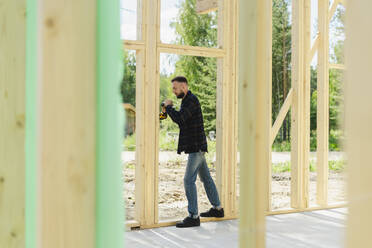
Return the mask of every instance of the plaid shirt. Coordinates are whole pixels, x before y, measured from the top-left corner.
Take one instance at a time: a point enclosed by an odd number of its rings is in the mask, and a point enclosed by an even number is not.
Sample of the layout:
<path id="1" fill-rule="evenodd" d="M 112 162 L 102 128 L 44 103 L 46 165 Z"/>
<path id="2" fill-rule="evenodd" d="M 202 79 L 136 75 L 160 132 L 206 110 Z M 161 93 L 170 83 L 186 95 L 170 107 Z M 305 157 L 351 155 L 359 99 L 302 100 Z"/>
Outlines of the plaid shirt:
<path id="1" fill-rule="evenodd" d="M 166 108 L 166 112 L 175 123 L 177 123 L 180 129 L 178 147 L 177 153 L 180 154 L 181 152 L 190 153 L 198 152 L 200 151 L 207 152 L 207 142 L 204 130 L 203 118 L 201 109 L 200 104 L 197 97 L 189 91 L 188 91 L 181 104 L 180 111 L 176 111 L 172 106 L 168 105 Z"/>

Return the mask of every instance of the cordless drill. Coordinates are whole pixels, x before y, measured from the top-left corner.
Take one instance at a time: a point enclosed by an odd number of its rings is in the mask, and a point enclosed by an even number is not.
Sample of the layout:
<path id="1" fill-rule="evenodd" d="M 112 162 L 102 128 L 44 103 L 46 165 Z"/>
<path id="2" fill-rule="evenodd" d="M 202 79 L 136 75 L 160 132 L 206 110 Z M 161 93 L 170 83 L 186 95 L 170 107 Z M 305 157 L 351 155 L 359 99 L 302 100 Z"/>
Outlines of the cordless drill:
<path id="1" fill-rule="evenodd" d="M 159 119 L 162 120 L 163 120 L 167 118 L 167 113 L 166 113 L 164 101 L 162 104 L 161 102 L 162 111 L 159 115 Z"/>

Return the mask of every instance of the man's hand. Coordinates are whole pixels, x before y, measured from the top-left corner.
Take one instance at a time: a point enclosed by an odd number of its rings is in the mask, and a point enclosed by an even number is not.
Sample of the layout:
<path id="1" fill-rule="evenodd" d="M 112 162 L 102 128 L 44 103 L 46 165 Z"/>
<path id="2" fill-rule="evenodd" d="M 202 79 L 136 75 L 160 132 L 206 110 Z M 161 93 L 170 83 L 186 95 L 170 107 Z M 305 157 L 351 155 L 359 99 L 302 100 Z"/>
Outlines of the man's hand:
<path id="1" fill-rule="evenodd" d="M 164 107 L 168 106 L 168 105 L 172 106 L 173 104 L 172 100 L 167 99 L 167 100 L 164 101 Z"/>

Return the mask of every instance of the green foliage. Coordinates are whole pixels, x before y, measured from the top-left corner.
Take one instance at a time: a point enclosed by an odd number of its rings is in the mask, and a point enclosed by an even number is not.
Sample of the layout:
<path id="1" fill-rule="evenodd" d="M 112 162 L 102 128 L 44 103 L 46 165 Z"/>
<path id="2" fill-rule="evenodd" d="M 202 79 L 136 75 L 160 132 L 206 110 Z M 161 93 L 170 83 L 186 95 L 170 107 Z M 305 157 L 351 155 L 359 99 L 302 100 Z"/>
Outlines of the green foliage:
<path id="1" fill-rule="evenodd" d="M 344 140 L 344 138 L 342 130 L 330 130 L 329 139 L 329 149 L 333 151 L 340 151 L 342 147 L 342 144 Z"/>
<path id="2" fill-rule="evenodd" d="M 180 56 L 180 58 L 176 65 L 175 75 L 183 75 L 188 79 L 190 89 L 198 98 L 200 102 L 203 114 L 206 134 L 213 130 L 214 132 L 216 129 L 216 100 L 217 62 L 215 58 L 211 58 L 190 56 Z M 179 14 L 177 20 L 171 24 L 177 35 L 176 43 L 186 45 L 208 47 L 217 47 L 217 15 L 214 13 L 202 15 L 197 14 L 195 10 L 195 0 L 185 0 L 180 6 Z"/>
<path id="3" fill-rule="evenodd" d="M 291 150 L 291 145 L 290 141 L 284 141 L 280 142 L 274 142 L 273 146 L 272 147 L 272 151 L 277 152 L 287 152 Z"/>
<path id="4" fill-rule="evenodd" d="M 272 171 L 273 173 L 277 173 L 290 172 L 291 170 L 291 163 L 290 161 L 286 161 L 288 162 L 278 163 L 272 164 Z M 339 172 L 341 172 L 345 170 L 346 166 L 346 162 L 343 160 L 337 160 L 335 161 L 330 161 L 328 162 L 329 168 L 330 171 Z M 309 170 L 311 172 L 316 172 L 316 162 L 312 160 L 310 161 Z"/>
<path id="5" fill-rule="evenodd" d="M 285 162 L 281 163 L 276 163 L 272 165 L 272 171 L 273 173 L 277 173 L 290 172 L 291 170 L 291 163 L 289 162 Z"/>
<path id="6" fill-rule="evenodd" d="M 125 50 L 124 53 L 124 74 L 123 79 L 121 83 L 121 89 L 120 87 L 122 98 L 123 103 L 129 103 L 133 105 L 134 107 L 136 104 L 136 59 L 135 52 L 129 52 Z"/>
<path id="7" fill-rule="evenodd" d="M 336 161 L 329 161 L 329 169 L 332 171 L 340 172 L 345 170 L 346 168 L 346 162 L 343 160 L 338 160 Z"/>
<path id="8" fill-rule="evenodd" d="M 211 58 L 188 56 L 180 56 L 175 66 L 175 71 L 173 75 L 160 75 L 160 101 L 167 99 L 172 99 L 178 109 L 181 101 L 173 95 L 170 81 L 173 76 L 182 75 L 188 77 L 190 89 L 199 99 L 201 105 L 204 118 L 206 134 L 216 130 L 216 92 L 217 70 L 217 59 Z M 291 35 L 290 0 L 273 0 L 273 40 L 272 53 L 273 57 L 272 68 L 272 123 L 274 122 L 283 104 L 291 86 Z M 177 36 L 175 40 L 176 44 L 207 47 L 217 47 L 217 12 L 203 15 L 197 14 L 195 10 L 195 0 L 182 0 L 179 6 L 179 14 L 177 18 L 171 25 Z M 343 105 L 343 95 L 342 91 L 343 71 L 331 69 L 329 76 L 329 130 L 329 150 L 340 150 L 340 143 L 343 138 L 343 134 L 340 130 Z M 123 81 L 121 87 L 123 102 L 130 103 L 135 106 L 135 82 L 136 62 L 135 53 L 125 51 L 124 58 L 125 65 Z M 337 42 L 332 44 L 330 62 L 340 64 L 344 63 L 343 49 L 344 45 L 344 23 L 345 9 L 341 7 L 336 10 L 336 15 L 332 18 L 331 27 L 334 27 Z M 310 151 L 316 151 L 317 107 L 317 74 L 316 67 L 311 67 L 310 136 Z M 291 125 L 291 116 L 289 112 L 273 144 L 273 151 L 290 151 Z M 171 132 L 178 132 L 178 126 L 169 119 L 160 122 L 160 129 Z M 171 145 L 165 139 L 161 149 L 170 149 Z"/>
<path id="9" fill-rule="evenodd" d="M 167 131 L 165 130 L 161 130 L 159 134 L 159 147 L 160 151 L 176 151 L 177 149 L 178 143 L 178 139 L 177 137 L 173 138 L 173 137 L 167 135 Z"/>
<path id="10" fill-rule="evenodd" d="M 273 124 L 285 100 L 291 86 L 291 67 L 291 25 L 289 15 L 289 0 L 273 0 L 273 28 L 272 35 L 273 33 L 272 56 L 272 122 Z M 276 142 L 289 141 L 290 137 L 290 113 L 285 119 L 281 128 L 279 131 Z"/>
<path id="11" fill-rule="evenodd" d="M 127 151 L 135 151 L 136 147 L 136 137 L 135 132 L 134 134 L 126 136 L 123 143 L 124 143 L 124 150 Z"/>

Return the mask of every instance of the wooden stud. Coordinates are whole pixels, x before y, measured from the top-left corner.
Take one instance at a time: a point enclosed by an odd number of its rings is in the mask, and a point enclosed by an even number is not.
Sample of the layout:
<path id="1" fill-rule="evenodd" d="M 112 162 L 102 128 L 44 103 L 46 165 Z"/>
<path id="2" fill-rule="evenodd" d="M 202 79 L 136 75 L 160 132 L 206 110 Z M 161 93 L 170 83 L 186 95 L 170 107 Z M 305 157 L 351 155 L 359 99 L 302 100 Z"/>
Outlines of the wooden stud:
<path id="1" fill-rule="evenodd" d="M 310 53 L 310 4 L 309 0 L 299 0 L 292 3 L 292 16 L 293 20 L 292 27 L 292 77 L 293 99 L 293 104 L 291 118 L 292 118 L 291 161 L 291 206 L 294 208 L 306 208 L 308 205 L 308 186 L 309 150 L 310 128 L 309 124 L 310 110 L 310 65 L 309 61 Z"/>
<path id="2" fill-rule="evenodd" d="M 329 121 L 329 70 L 328 66 L 329 62 L 329 34 L 328 13 L 329 0 L 318 0 L 318 10 L 319 32 L 318 66 L 317 87 L 317 165 L 317 204 L 321 206 L 326 206 L 328 203 L 328 145 Z"/>
<path id="3" fill-rule="evenodd" d="M 267 165 L 268 169 L 267 180 L 268 184 L 267 191 L 268 198 L 267 203 L 267 211 L 271 211 L 272 205 L 272 148 L 271 138 L 272 126 L 272 11 L 273 5 L 272 0 L 268 0 L 266 3 L 266 8 L 268 11 L 268 19 L 269 19 L 266 23 L 266 29 L 268 33 L 266 48 L 268 50 L 266 54 L 267 58 L 267 68 L 266 66 L 267 72 L 268 78 L 267 78 L 269 85 L 269 98 L 267 102 L 269 111 L 269 115 L 268 119 L 267 128 L 269 131 L 268 152 L 268 156 Z"/>
<path id="4" fill-rule="evenodd" d="M 96 5 L 89 1 L 70 1 L 39 1 L 38 28 L 39 52 L 38 77 L 39 81 L 40 103 L 38 111 L 39 115 L 38 156 L 39 194 L 38 207 L 39 237 L 37 247 L 43 248 L 50 247 L 60 248 L 65 247 L 95 247 L 95 239 L 95 204 L 95 128 L 96 94 L 95 90 L 96 74 L 96 10 Z"/>
<path id="5" fill-rule="evenodd" d="M 219 0 L 197 0 L 196 3 L 196 12 L 199 14 L 204 14 L 217 10 L 219 6 L 218 7 Z"/>
<path id="6" fill-rule="evenodd" d="M 137 110 L 136 121 L 137 125 L 136 130 L 136 188 L 136 220 L 140 222 L 144 227 L 155 223 L 157 218 L 157 189 L 158 133 L 157 127 L 158 123 L 158 96 L 159 88 L 157 76 L 158 58 L 157 43 L 159 40 L 159 0 L 142 0 L 141 13 L 143 13 L 142 20 L 142 33 L 139 34 L 145 43 L 145 50 L 143 54 L 139 53 L 137 59 L 138 75 L 141 81 L 137 80 L 136 101 L 136 106 Z"/>
<path id="7" fill-rule="evenodd" d="M 303 175 L 302 190 L 302 202 L 304 207 L 309 207 L 309 186 L 310 152 L 310 123 L 311 83 L 311 74 L 310 67 L 311 63 L 310 59 L 311 45 L 311 0 L 304 0 L 304 46 L 303 50 L 304 70 L 304 77 L 303 81 L 304 85 L 304 103 L 303 116 L 304 124 L 302 137 L 304 141 L 303 146 L 303 152 L 302 171 Z"/>
<path id="8" fill-rule="evenodd" d="M 225 215 L 230 216 L 235 215 L 236 205 L 236 178 L 237 150 L 236 133 L 236 124 L 235 113 L 237 112 L 236 91 L 237 86 L 235 57 L 236 37 L 235 33 L 236 29 L 236 0 L 220 0 L 219 5 L 218 37 L 219 45 L 226 52 L 226 58 L 218 60 L 217 79 L 217 118 L 216 122 L 217 136 L 216 159 L 217 175 L 217 186 L 220 196 L 221 203 L 225 210 Z"/>
<path id="9" fill-rule="evenodd" d="M 290 89 L 290 90 L 288 93 L 287 97 L 282 106 L 271 130 L 271 135 L 270 142 L 271 146 L 273 144 L 283 122 L 292 104 L 293 98 L 293 89 Z"/>
<path id="10" fill-rule="evenodd" d="M 372 170 L 370 154 L 371 154 L 372 127 L 372 103 L 371 98 L 372 84 L 371 80 L 372 76 L 372 63 L 371 59 L 372 53 L 372 30 L 369 28 L 365 28 L 366 24 L 372 23 L 372 15 L 369 13 L 372 8 L 372 1 L 348 1 L 348 10 L 346 13 L 346 34 L 347 38 L 346 49 L 346 63 L 347 69 L 345 87 L 345 122 L 346 146 L 348 162 L 348 192 L 349 210 L 347 230 L 347 240 L 346 247 L 350 248 L 359 247 L 369 247 L 371 242 L 371 230 L 372 216 L 371 212 L 372 206 L 372 179 L 371 181 Z"/>
<path id="11" fill-rule="evenodd" d="M 0 61 L 0 158 L 0 247 L 6 247 L 13 248 L 25 246 L 25 219 L 24 215 L 25 205 L 25 157 L 24 153 L 25 131 L 25 70 L 26 22 L 25 18 L 26 10 L 26 1 L 22 0 L 7 0 L 1 1 L 0 14 L 0 25 L 2 28 L 0 47 L 1 60 Z"/>
<path id="12" fill-rule="evenodd" d="M 266 29 L 271 19 L 269 15 L 268 7 L 269 1 L 249 1 L 241 0 L 239 4 L 239 32 L 240 36 L 239 41 L 240 66 L 239 71 L 239 128 L 240 164 L 241 171 L 240 172 L 240 209 L 245 211 L 240 211 L 240 247 L 265 247 L 265 235 L 266 231 L 265 222 L 265 211 L 268 205 L 268 167 L 270 130 L 268 127 L 270 111 L 268 104 L 270 81 L 268 72 L 268 68 L 271 67 L 268 52 L 268 47 L 270 35 Z"/>

